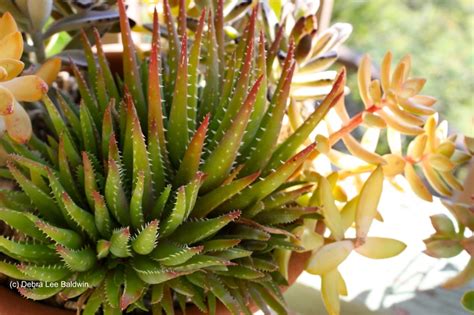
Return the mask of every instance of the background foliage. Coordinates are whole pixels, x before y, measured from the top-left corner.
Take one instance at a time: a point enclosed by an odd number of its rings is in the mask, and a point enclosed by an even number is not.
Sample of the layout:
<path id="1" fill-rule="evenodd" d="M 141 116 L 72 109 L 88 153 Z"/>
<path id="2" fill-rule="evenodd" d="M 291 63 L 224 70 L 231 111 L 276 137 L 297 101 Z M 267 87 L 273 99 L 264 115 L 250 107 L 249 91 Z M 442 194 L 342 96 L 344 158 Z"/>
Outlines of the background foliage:
<path id="1" fill-rule="evenodd" d="M 395 61 L 408 53 L 412 55 L 414 76 L 429 78 L 424 90 L 424 94 L 436 96 L 439 100 L 436 106 L 444 119 L 449 119 L 451 128 L 470 136 L 474 136 L 474 99 L 472 91 L 474 90 L 474 0 L 371 0 L 367 1 L 351 0 L 347 1 L 335 0 L 332 22 L 344 21 L 349 22 L 354 26 L 353 33 L 346 42 L 347 46 L 359 52 L 367 52 L 372 56 L 372 60 L 381 60 L 388 46 L 393 53 Z M 352 91 L 357 91 L 356 73 L 352 73 L 349 79 L 349 85 Z M 352 96 L 362 105 L 359 96 L 353 92 Z"/>

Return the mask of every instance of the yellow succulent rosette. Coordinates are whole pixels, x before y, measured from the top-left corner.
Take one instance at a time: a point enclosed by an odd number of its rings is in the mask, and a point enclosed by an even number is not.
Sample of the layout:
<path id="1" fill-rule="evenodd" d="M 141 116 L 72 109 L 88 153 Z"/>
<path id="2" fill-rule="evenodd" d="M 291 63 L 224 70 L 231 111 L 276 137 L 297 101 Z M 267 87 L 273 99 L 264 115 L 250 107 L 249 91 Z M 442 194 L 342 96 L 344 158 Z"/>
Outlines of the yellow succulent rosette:
<path id="1" fill-rule="evenodd" d="M 32 134 L 32 129 L 31 122 L 27 113 L 23 107 L 19 104 L 19 101 L 31 102 L 40 100 L 44 94 L 48 91 L 48 85 L 39 75 L 28 75 L 17 77 L 23 70 L 24 64 L 20 60 L 23 50 L 23 40 L 15 21 L 10 13 L 6 12 L 0 19 L 0 125 L 1 131 L 6 130 L 10 137 L 17 142 L 24 143 L 28 141 Z"/>

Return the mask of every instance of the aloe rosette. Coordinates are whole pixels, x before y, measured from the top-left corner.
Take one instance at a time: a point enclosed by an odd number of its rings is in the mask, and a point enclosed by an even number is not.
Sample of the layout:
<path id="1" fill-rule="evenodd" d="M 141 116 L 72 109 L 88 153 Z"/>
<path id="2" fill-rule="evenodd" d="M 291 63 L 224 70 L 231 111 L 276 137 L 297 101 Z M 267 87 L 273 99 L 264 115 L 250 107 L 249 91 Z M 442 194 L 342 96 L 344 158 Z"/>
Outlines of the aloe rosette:
<path id="1" fill-rule="evenodd" d="M 291 48 L 282 66 L 282 75 L 274 91 L 269 93 L 266 75 L 265 37 L 257 28 L 255 8 L 245 30 L 245 35 L 233 51 L 220 55 L 224 44 L 216 31 L 222 24 L 222 5 L 216 11 L 203 10 L 195 33 L 188 37 L 183 9 L 175 23 L 166 1 L 164 14 L 169 49 L 161 61 L 159 22 L 155 13 L 151 56 L 146 60 L 139 60 L 135 51 L 123 2 L 118 0 L 123 47 L 124 79 L 115 79 L 109 68 L 97 33 L 95 56 L 85 34 L 83 40 L 88 67 L 87 81 L 73 65 L 82 99 L 79 107 L 57 93 L 57 106 L 46 95 L 43 99 L 51 129 L 46 139 L 33 138 L 26 144 L 17 144 L 6 136 L 1 143 L 10 155 L 3 175 L 13 179 L 21 189 L 17 191 L 2 191 L 0 219 L 17 230 L 16 237 L 0 236 L 0 251 L 6 258 L 0 262 L 0 272 L 12 278 L 48 282 L 72 280 L 86 282 L 90 287 L 59 287 L 19 288 L 20 293 L 29 299 L 42 300 L 57 295 L 64 300 L 70 300 L 85 314 L 93 314 L 100 309 L 111 314 L 138 309 L 172 314 L 175 302 L 184 309 L 191 302 L 204 312 L 213 314 L 217 298 L 234 314 L 250 314 L 247 303 L 251 300 L 263 309 L 267 305 L 279 314 L 287 313 L 279 288 L 287 282 L 279 271 L 275 249 L 302 250 L 291 231 L 305 220 L 321 218 L 317 207 L 302 206 L 294 201 L 308 191 L 308 185 L 295 179 L 304 162 L 315 154 L 315 143 L 300 150 L 312 130 L 342 96 L 345 73 L 341 71 L 331 92 L 305 124 L 284 142 L 278 143 L 295 63 Z"/>

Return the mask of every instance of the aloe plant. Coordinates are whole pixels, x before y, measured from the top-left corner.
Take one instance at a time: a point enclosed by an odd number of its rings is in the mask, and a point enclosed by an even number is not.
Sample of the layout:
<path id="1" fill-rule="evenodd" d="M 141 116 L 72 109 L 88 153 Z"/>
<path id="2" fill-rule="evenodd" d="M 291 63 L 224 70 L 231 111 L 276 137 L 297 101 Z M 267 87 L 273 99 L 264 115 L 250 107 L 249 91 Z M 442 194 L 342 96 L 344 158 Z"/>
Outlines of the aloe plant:
<path id="1" fill-rule="evenodd" d="M 97 34 L 95 57 L 85 34 L 83 40 L 88 66 L 87 81 L 77 67 L 73 66 L 82 98 L 78 107 L 58 94 L 59 109 L 46 95 L 43 99 L 52 128 L 45 141 L 35 137 L 25 145 L 16 143 L 6 136 L 1 141 L 9 155 L 5 174 L 17 183 L 22 191 L 3 191 L 0 219 L 22 233 L 22 240 L 0 236 L 0 252 L 10 258 L 0 263 L 0 272 L 12 278 L 45 281 L 75 280 L 87 282 L 91 288 L 44 287 L 18 290 L 26 297 L 37 300 L 46 299 L 58 294 L 66 300 L 78 298 L 76 305 L 85 314 L 93 314 L 101 308 L 108 314 L 139 309 L 172 314 L 175 301 L 184 309 L 188 301 L 212 315 L 217 297 L 233 314 L 250 313 L 247 302 L 251 300 L 264 309 L 268 305 L 279 314 L 286 314 L 285 305 L 278 286 L 286 284 L 273 253 L 275 249 L 304 250 L 294 243 L 296 237 L 289 231 L 306 219 L 320 218 L 317 207 L 302 207 L 294 201 L 307 190 L 290 190 L 302 182 L 290 180 L 315 150 L 315 143 L 297 152 L 307 138 L 296 136 L 286 149 L 277 143 L 295 64 L 292 52 L 287 55 L 277 88 L 268 101 L 265 54 L 265 36 L 256 29 L 257 7 L 253 11 L 245 36 L 236 49 L 222 57 L 215 53 L 222 49 L 216 30 L 222 26 L 221 13 L 203 9 L 190 49 L 183 10 L 175 23 L 165 0 L 165 19 L 170 47 L 165 60 L 161 60 L 158 16 L 154 15 L 153 44 L 149 60 L 139 60 L 134 49 L 123 1 L 118 1 L 123 47 L 124 80 L 117 82 L 111 74 Z M 318 110 L 324 113 L 340 99 L 345 74 L 342 70 L 331 93 Z M 276 151 L 285 157 L 273 168 L 265 168 Z M 322 116 L 309 122 L 313 129 Z M 205 70 L 197 68 L 202 59 Z M 241 59 L 243 65 L 233 64 Z"/>

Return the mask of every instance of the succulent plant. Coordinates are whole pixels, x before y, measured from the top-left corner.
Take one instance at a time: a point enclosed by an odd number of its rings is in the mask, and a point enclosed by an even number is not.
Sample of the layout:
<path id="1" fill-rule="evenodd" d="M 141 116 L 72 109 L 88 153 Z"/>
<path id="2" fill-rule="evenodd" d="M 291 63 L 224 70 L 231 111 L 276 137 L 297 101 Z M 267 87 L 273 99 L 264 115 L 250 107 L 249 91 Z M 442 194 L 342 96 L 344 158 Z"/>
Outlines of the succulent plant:
<path id="1" fill-rule="evenodd" d="M 32 102 L 40 100 L 44 94 L 48 91 L 48 84 L 51 84 L 52 78 L 56 77 L 61 64 L 60 60 L 51 59 L 40 67 L 35 75 L 30 75 L 18 76 L 24 70 L 24 64 L 20 59 L 23 53 L 23 41 L 22 36 L 12 15 L 7 12 L 0 17 L 0 132 L 2 133 L 6 130 L 11 138 L 17 142 L 24 143 L 30 139 L 32 132 L 32 128 L 29 116 L 25 110 L 19 102 Z"/>
<path id="2" fill-rule="evenodd" d="M 24 45 L 27 52 L 32 54 L 23 60 L 36 65 L 45 62 L 48 56 L 54 56 L 69 61 L 68 57 L 82 63 L 84 59 L 80 49 L 80 30 L 83 29 L 88 32 L 89 36 L 92 36 L 91 25 L 93 24 L 102 33 L 112 30 L 118 21 L 118 12 L 115 6 L 115 0 L 73 0 L 69 1 L 55 0 L 27 0 L 23 1 L 5 0 L 0 3 L 0 13 L 9 12 L 14 18 L 25 37 Z"/>
<path id="3" fill-rule="evenodd" d="M 137 59 L 123 2 L 119 1 L 124 52 L 124 82 L 116 83 L 108 67 L 99 38 L 97 42 L 97 64 L 85 34 L 83 38 L 88 63 L 88 84 L 78 69 L 73 67 L 82 98 L 79 108 L 58 94 L 60 111 L 46 95 L 43 99 L 52 128 L 46 142 L 36 137 L 25 145 L 3 138 L 1 143 L 9 154 L 8 172 L 22 191 L 4 191 L 0 218 L 24 235 L 21 240 L 0 236 L 0 252 L 11 258 L 0 263 L 0 272 L 16 279 L 31 279 L 45 282 L 71 280 L 88 282 L 90 288 L 43 287 L 18 290 L 26 297 L 39 300 L 58 294 L 66 300 L 78 297 L 77 307 L 87 314 L 92 314 L 101 307 L 107 312 L 152 308 L 157 313 L 161 308 L 171 314 L 175 300 L 184 308 L 187 301 L 211 313 L 217 297 L 232 313 L 249 313 L 247 302 L 249 297 L 264 308 L 265 303 L 280 314 L 285 314 L 285 309 L 278 285 L 286 283 L 272 254 L 276 248 L 303 250 L 293 243 L 295 237 L 289 230 L 304 218 L 321 218 L 317 208 L 300 206 L 293 200 L 308 190 L 292 191 L 302 182 L 289 180 L 316 148 L 314 143 L 297 153 L 307 134 L 342 95 L 340 91 L 345 76 L 342 71 L 331 96 L 321 105 L 305 131 L 299 133 L 283 146 L 277 143 L 295 64 L 291 53 L 287 57 L 278 88 L 267 103 L 264 37 L 262 33 L 256 42 L 256 9 L 247 28 L 247 35 L 234 52 L 222 58 L 216 55 L 222 43 L 216 35 L 221 15 L 203 11 L 189 51 L 184 15 L 180 15 L 176 28 L 165 1 L 170 50 L 167 55 L 167 66 L 161 66 L 159 24 L 155 13 L 152 53 L 148 62 Z M 199 58 L 205 59 L 206 71 L 198 70 Z M 279 159 L 270 168 L 267 163 L 275 153 Z M 229 65 L 225 74 L 220 73 L 223 64 Z"/>

